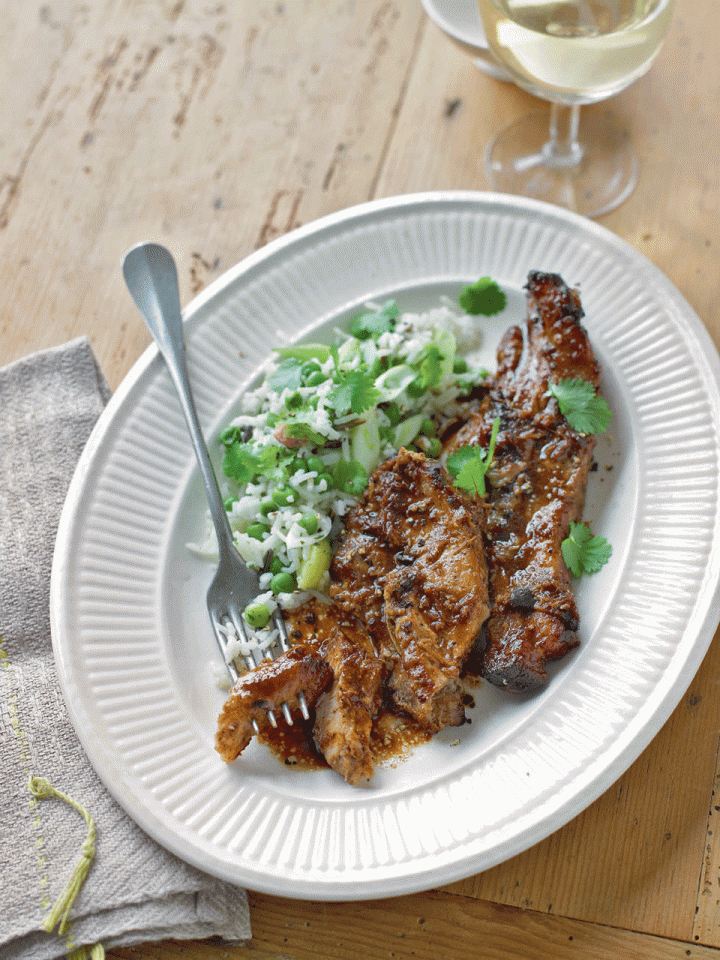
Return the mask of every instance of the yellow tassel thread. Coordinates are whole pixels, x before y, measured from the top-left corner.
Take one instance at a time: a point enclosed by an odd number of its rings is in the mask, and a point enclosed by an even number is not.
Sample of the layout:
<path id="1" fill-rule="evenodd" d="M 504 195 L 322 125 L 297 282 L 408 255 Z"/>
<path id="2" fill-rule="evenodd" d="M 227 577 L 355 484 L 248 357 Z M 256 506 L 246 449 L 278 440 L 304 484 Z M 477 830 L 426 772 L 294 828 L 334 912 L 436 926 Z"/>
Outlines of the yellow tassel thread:
<path id="1" fill-rule="evenodd" d="M 70 797 L 54 788 L 46 778 L 31 776 L 28 781 L 28 788 L 36 799 L 58 798 L 67 803 L 85 819 L 88 829 L 87 837 L 82 846 L 81 855 L 72 875 L 47 917 L 43 921 L 43 927 L 50 934 L 59 922 L 58 932 L 61 936 L 66 933 L 68 925 L 68 915 L 88 873 L 95 854 L 95 826 L 92 818 L 86 809 Z M 101 954 L 91 955 L 91 960 L 103 960 L 104 949 Z"/>
<path id="2" fill-rule="evenodd" d="M 68 960 L 105 960 L 105 952 L 102 944 L 98 943 L 88 948 L 84 946 L 79 947 L 66 955 Z"/>

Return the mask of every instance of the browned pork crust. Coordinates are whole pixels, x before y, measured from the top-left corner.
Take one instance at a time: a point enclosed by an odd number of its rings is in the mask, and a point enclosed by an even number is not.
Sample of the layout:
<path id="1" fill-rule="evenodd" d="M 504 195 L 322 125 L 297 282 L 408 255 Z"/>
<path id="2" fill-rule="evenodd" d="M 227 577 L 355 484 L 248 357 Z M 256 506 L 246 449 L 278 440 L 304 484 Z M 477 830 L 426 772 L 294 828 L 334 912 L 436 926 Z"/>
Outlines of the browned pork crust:
<path id="1" fill-rule="evenodd" d="M 482 542 L 482 509 L 450 486 L 442 467 L 420 454 L 404 450 L 375 470 L 360 502 L 348 517 L 345 532 L 331 565 L 331 595 L 343 612 L 365 623 L 388 666 L 395 703 L 431 732 L 464 721 L 463 690 L 459 679 L 461 668 L 489 612 L 485 558 Z"/>
<path id="2" fill-rule="evenodd" d="M 532 272 L 528 279 L 528 319 L 524 330 L 515 326 L 505 334 L 498 350 L 498 372 L 480 408 L 446 445 L 447 454 L 467 444 L 487 447 L 494 419 L 499 418 L 500 428 L 491 469 L 486 528 L 486 542 L 492 612 L 484 630 L 485 646 L 481 673 L 493 683 L 520 692 L 539 689 L 547 682 L 546 663 L 564 656 L 577 642 L 578 613 L 569 575 L 561 554 L 561 544 L 567 535 L 570 522 L 581 519 L 588 473 L 592 462 L 594 438 L 574 431 L 560 412 L 556 400 L 547 394 L 548 382 L 579 377 L 597 386 L 600 372 L 582 323 L 583 314 L 577 294 L 557 275 Z"/>
<path id="3" fill-rule="evenodd" d="M 316 745 L 330 766 L 352 784 L 369 779 L 375 770 L 371 749 L 372 724 L 382 705 L 385 663 L 376 656 L 371 640 L 359 625 L 346 624 L 333 630 L 326 649 L 325 657 L 333 673 L 332 683 L 316 703 L 316 715 L 313 733 Z"/>

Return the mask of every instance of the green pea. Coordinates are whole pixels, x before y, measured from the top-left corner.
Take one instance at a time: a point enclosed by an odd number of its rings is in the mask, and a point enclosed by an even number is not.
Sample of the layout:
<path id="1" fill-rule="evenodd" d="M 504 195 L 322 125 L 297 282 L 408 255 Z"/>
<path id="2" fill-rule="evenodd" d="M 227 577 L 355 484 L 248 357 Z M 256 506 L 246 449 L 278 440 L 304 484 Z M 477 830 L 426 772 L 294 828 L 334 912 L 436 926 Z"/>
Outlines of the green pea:
<path id="1" fill-rule="evenodd" d="M 267 500 L 262 502 L 259 507 L 259 512 L 262 516 L 266 517 L 272 512 L 277 511 L 277 504 L 272 500 Z"/>
<path id="2" fill-rule="evenodd" d="M 428 418 L 424 418 L 420 425 L 420 433 L 429 438 L 435 437 L 437 430 L 436 425 L 432 419 Z"/>
<path id="3" fill-rule="evenodd" d="M 293 475 L 298 472 L 307 470 L 307 462 L 303 458 L 299 457 L 292 461 L 292 463 L 290 467 L 290 471 Z"/>
<path id="4" fill-rule="evenodd" d="M 279 486 L 272 492 L 272 499 L 277 506 L 287 506 L 293 504 L 298 500 L 298 492 L 287 486 Z"/>
<path id="5" fill-rule="evenodd" d="M 255 629 L 262 629 L 267 625 L 270 619 L 270 610 L 265 604 L 259 603 L 251 603 L 244 609 L 244 616 L 249 625 Z"/>
<path id="6" fill-rule="evenodd" d="M 282 571 L 274 575 L 270 582 L 270 588 L 275 595 L 282 593 L 292 593 L 295 589 L 296 584 L 295 579 L 292 574 L 286 571 Z"/>
<path id="7" fill-rule="evenodd" d="M 316 472 L 319 474 L 325 471 L 325 464 L 319 457 L 312 455 L 307 460 L 307 467 L 309 471 Z"/>
<path id="8" fill-rule="evenodd" d="M 315 482 L 318 484 L 323 480 L 325 480 L 327 485 L 326 489 L 330 490 L 333 486 L 333 480 L 332 475 L 326 472 L 321 472 L 318 476 Z"/>
<path id="9" fill-rule="evenodd" d="M 307 514 L 298 521 L 299 526 L 304 529 L 307 533 L 312 535 L 317 532 L 319 525 L 318 517 L 314 514 Z"/>
<path id="10" fill-rule="evenodd" d="M 328 379 L 326 375 L 321 371 L 317 371 L 309 376 L 306 381 L 306 385 L 312 387 L 318 386 L 323 383 Z"/>
<path id="11" fill-rule="evenodd" d="M 260 522 L 254 522 L 247 527 L 246 534 L 252 538 L 258 540 L 262 540 L 267 533 L 268 527 L 264 524 Z"/>
<path id="12" fill-rule="evenodd" d="M 466 360 L 460 357 L 456 357 L 453 362 L 453 373 L 457 374 L 464 373 L 468 371 L 468 364 Z"/>
<path id="13" fill-rule="evenodd" d="M 439 456 L 442 451 L 442 444 L 438 437 L 431 437 L 427 446 L 427 454 L 431 457 L 435 458 Z"/>
<path id="14" fill-rule="evenodd" d="M 345 491 L 357 496 L 361 495 L 367 486 L 367 477 L 363 476 L 358 476 L 351 478 Z"/>

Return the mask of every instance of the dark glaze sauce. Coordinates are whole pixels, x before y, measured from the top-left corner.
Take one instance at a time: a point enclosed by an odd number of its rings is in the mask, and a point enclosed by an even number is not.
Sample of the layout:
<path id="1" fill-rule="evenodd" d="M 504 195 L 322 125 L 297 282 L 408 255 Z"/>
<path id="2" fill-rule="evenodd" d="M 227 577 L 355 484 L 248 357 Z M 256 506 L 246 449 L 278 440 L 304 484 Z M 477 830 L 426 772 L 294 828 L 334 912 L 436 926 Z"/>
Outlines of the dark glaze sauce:
<path id="1" fill-rule="evenodd" d="M 261 732 L 257 739 L 262 743 L 286 766 L 304 770 L 316 770 L 329 769 L 329 765 L 316 748 L 313 737 L 314 711 L 310 711 L 310 719 L 306 721 L 301 718 L 295 719 L 291 727 L 281 718 L 276 728 L 269 727 Z M 409 717 L 394 714 L 387 710 L 382 710 L 374 722 L 371 743 L 371 752 L 376 765 L 389 764 L 403 760 L 418 746 L 432 739 L 432 735 L 423 730 Z"/>
<path id="2" fill-rule="evenodd" d="M 257 739 L 264 745 L 286 766 L 304 770 L 318 770 L 329 769 L 329 765 L 315 745 L 313 735 L 314 713 L 311 709 L 309 720 L 293 717 L 293 726 L 288 725 L 281 717 L 276 728 L 270 727 L 261 731 Z M 371 753 L 376 766 L 393 765 L 406 759 L 418 746 L 431 740 L 433 735 L 422 729 L 411 717 L 383 708 L 373 723 L 371 743 Z M 463 699 L 464 707 L 471 709 L 476 705 L 473 695 L 468 690 Z M 469 673 L 465 678 L 467 686 L 473 687 L 482 682 L 479 677 Z"/>
<path id="3" fill-rule="evenodd" d="M 371 740 L 371 753 L 376 766 L 397 764 L 407 758 L 418 746 L 431 740 L 432 736 L 407 715 L 398 712 L 388 693 L 384 704 L 374 722 Z M 281 762 L 286 766 L 304 770 L 329 770 L 329 765 L 316 747 L 313 736 L 315 716 L 311 708 L 309 720 L 305 720 L 297 714 L 293 715 L 293 726 L 288 725 L 281 716 L 277 726 L 263 729 L 257 739 Z M 289 621 L 289 632 L 292 640 L 321 645 L 325 639 L 323 618 L 316 615 L 312 602 L 301 614 Z M 463 679 L 466 691 L 463 701 L 465 708 L 475 707 L 474 697 L 470 691 L 478 687 L 482 681 L 479 675 L 483 649 L 481 639 L 469 651 L 463 672 Z"/>
<path id="4" fill-rule="evenodd" d="M 293 718 L 293 726 L 288 725 L 281 717 L 276 728 L 270 727 L 261 731 L 257 739 L 262 743 L 282 762 L 287 766 L 295 767 L 306 770 L 310 769 L 314 770 L 329 769 L 329 766 L 315 746 L 312 734 L 315 713 L 311 711 L 310 719 L 306 721 L 301 717 Z"/>

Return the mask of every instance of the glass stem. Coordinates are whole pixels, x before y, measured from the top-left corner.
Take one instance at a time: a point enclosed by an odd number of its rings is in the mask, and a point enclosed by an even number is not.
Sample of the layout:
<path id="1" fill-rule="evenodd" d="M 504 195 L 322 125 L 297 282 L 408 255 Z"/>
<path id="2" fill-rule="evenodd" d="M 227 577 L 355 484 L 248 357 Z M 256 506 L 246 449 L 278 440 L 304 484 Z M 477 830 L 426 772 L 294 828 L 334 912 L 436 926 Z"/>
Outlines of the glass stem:
<path id="1" fill-rule="evenodd" d="M 578 140 L 580 105 L 567 105 L 552 103 L 550 115 L 550 138 L 543 148 L 543 159 L 547 165 L 555 167 L 571 167 L 579 164 L 583 156 L 583 149 Z"/>

